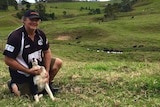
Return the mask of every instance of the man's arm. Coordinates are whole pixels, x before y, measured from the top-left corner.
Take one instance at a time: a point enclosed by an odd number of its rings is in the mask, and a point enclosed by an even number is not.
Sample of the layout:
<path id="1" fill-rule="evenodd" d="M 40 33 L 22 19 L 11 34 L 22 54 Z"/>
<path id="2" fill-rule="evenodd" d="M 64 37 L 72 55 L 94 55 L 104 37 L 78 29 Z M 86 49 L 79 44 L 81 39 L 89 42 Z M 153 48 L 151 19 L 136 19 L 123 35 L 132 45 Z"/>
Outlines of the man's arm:
<path id="1" fill-rule="evenodd" d="M 48 50 L 44 51 L 43 50 L 44 55 L 44 59 L 46 71 L 49 73 L 50 66 L 51 58 L 51 52 L 50 47 Z"/>
<path id="2" fill-rule="evenodd" d="M 5 56 L 4 60 L 7 65 L 12 68 L 16 70 L 19 70 L 29 74 L 37 75 L 40 74 L 41 71 L 39 69 L 33 68 L 29 69 L 25 67 L 16 61 L 15 59 Z"/>

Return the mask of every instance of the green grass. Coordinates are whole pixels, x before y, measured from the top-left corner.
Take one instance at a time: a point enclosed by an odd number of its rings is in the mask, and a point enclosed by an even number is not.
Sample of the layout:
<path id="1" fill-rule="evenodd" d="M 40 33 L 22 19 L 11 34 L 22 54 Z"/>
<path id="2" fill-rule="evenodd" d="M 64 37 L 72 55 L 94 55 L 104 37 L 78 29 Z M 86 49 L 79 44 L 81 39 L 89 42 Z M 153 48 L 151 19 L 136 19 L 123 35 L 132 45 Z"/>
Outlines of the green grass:
<path id="1" fill-rule="evenodd" d="M 118 106 L 122 107 L 127 106 L 134 106 L 138 107 L 145 106 L 159 106 L 159 83 L 159 63 L 152 63 L 144 62 L 140 63 L 136 62 L 116 62 L 118 61 L 106 62 L 101 61 L 95 62 L 80 62 L 65 60 L 63 67 L 55 79 L 55 86 L 61 86 L 61 91 L 55 95 L 59 99 L 52 103 L 48 96 L 44 96 L 43 101 L 37 104 L 34 103 L 25 97 L 17 98 L 10 94 L 6 89 L 5 81 L 9 78 L 7 73 L 5 69 L 5 65 L 1 62 L 2 67 L 1 68 L 1 83 L 3 87 L 1 89 L 1 103 L 5 106 L 13 105 L 16 106 L 40 106 L 40 105 L 60 107 L 65 106 L 69 107 L 74 105 L 79 106 L 88 107 L 93 106 L 97 107 L 102 106 Z M 4 99 L 11 100 L 10 102 L 5 102 L 7 101 Z"/>
<path id="2" fill-rule="evenodd" d="M 87 16 L 88 10 L 81 11 L 79 10 L 81 6 L 85 7 L 89 6 L 95 8 L 100 8 L 103 10 L 105 2 L 85 2 L 63 3 L 46 4 L 48 13 L 55 12 L 57 19 L 52 21 L 41 21 L 40 27 L 46 34 L 49 39 L 51 50 L 53 54 L 53 57 L 60 57 L 63 61 L 63 67 L 57 75 L 54 81 L 55 86 L 61 87 L 61 91 L 56 94 L 55 97 L 60 98 L 56 101 L 52 102 L 47 95 L 44 96 L 41 102 L 37 104 L 30 100 L 29 98 L 23 97 L 18 98 L 11 94 L 7 88 L 6 81 L 10 79 L 7 66 L 3 63 L 3 55 L 0 56 L 0 80 L 1 84 L 0 95 L 0 105 L 3 107 L 9 107 L 13 106 L 20 107 L 40 107 L 38 106 L 47 107 L 71 107 L 73 106 L 90 107 L 156 107 L 160 106 L 160 94 L 159 96 L 160 84 L 159 74 L 160 68 L 159 64 L 160 58 L 159 49 L 160 43 L 160 33 L 159 29 L 160 25 L 159 4 L 159 0 L 147 0 L 135 5 L 133 11 L 125 13 L 118 13 L 117 16 L 120 16 L 115 20 L 101 23 L 96 19 L 103 17 L 103 13 L 96 15 Z M 21 25 L 21 21 L 12 16 L 17 12 L 10 8 L 5 12 L 0 12 L 2 17 L 0 17 L 0 39 L 1 37 L 0 46 L 0 52 L 2 54 L 7 37 L 10 32 Z M 105 48 L 124 51 L 122 54 L 111 54 L 104 52 L 97 52 L 97 48 L 101 50 Z M 63 10 L 67 11 L 69 18 L 64 18 L 63 14 Z M 68 36 L 68 40 L 57 40 L 58 37 L 67 38 Z M 130 18 L 134 15 L 134 19 Z"/>

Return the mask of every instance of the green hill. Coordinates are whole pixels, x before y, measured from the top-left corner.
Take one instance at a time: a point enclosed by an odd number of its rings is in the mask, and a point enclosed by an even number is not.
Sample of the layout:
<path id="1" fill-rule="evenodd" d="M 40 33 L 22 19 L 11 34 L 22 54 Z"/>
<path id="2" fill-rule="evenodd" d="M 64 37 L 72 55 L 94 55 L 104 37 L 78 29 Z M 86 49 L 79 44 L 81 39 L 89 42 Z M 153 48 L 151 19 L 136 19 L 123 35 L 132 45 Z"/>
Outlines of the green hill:
<path id="1" fill-rule="evenodd" d="M 105 5 L 113 2 L 84 2 L 54 3 L 46 4 L 46 13 L 52 13 L 54 12 L 57 19 L 50 21 L 42 21 L 40 27 L 46 34 L 54 50 L 54 54 L 63 58 L 68 58 L 73 60 L 86 61 L 92 61 L 103 60 L 108 61 L 113 60 L 144 61 L 160 61 L 159 54 L 160 49 L 159 48 L 160 44 L 159 29 L 158 31 L 160 21 L 158 17 L 159 17 L 159 1 L 155 0 L 154 1 L 148 0 L 143 0 L 133 6 L 133 10 L 130 12 L 125 12 L 117 13 L 117 17 L 116 20 L 102 22 L 98 19 L 102 19 L 104 16 L 103 10 L 104 12 Z M 2 31 L 0 35 L 2 39 L 6 39 L 8 34 L 13 30 L 21 25 L 21 21 L 14 17 L 17 11 L 13 11 L 13 8 L 9 8 L 8 12 L 1 12 L 0 23 L 0 29 Z M 107 50 L 105 49 L 113 51 L 120 51 L 124 53 L 119 55 L 109 54 L 105 52 L 101 52 L 97 53 L 97 49 L 99 51 Z M 89 11 L 91 11 L 87 8 L 94 9 L 100 8 L 102 14 L 88 15 Z M 54 47 L 62 47 L 55 50 Z M 66 11 L 66 15 L 63 14 L 64 11 Z M 69 52 L 75 50 L 71 54 Z M 34 8 L 34 3 L 31 7 Z M 82 11 L 79 9 L 84 8 Z M 4 48 L 2 46 L 1 50 Z"/>

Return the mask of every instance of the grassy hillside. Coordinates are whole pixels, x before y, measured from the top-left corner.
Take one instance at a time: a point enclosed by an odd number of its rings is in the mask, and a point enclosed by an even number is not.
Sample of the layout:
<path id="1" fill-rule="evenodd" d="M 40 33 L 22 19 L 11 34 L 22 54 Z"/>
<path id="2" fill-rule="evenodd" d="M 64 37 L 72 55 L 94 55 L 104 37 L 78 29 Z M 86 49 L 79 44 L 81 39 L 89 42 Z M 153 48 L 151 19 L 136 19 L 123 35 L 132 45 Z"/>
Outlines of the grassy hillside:
<path id="1" fill-rule="evenodd" d="M 146 60 L 151 61 L 159 61 L 159 44 L 160 46 L 159 39 L 159 32 L 158 30 L 159 26 L 158 22 L 160 22 L 159 18 L 159 12 L 158 1 L 153 2 L 142 2 L 136 5 L 132 12 L 125 13 L 121 13 L 117 14 L 118 18 L 112 21 L 100 23 L 97 19 L 103 17 L 103 14 L 96 15 L 92 15 L 88 16 L 87 13 L 89 11 L 85 11 L 86 15 L 85 13 L 79 11 L 79 3 L 75 7 L 70 7 L 64 4 L 68 11 L 70 16 L 71 13 L 73 17 L 65 19 L 58 20 L 42 23 L 40 27 L 45 31 L 50 39 L 50 42 L 56 46 L 63 47 L 71 47 L 75 47 L 77 50 L 72 53 L 75 55 L 69 55 L 69 59 L 75 59 L 75 56 L 78 60 L 82 59 L 83 60 L 88 59 L 88 55 L 90 55 L 92 61 L 101 60 L 108 60 L 112 59 L 117 60 L 121 60 L 142 61 Z M 96 54 L 97 49 L 102 50 L 105 48 L 112 50 L 119 50 L 125 53 L 121 55 L 111 55 L 111 58 L 108 58 L 110 55 L 106 55 L 106 53 L 98 53 L 98 59 Z M 68 57 L 67 53 L 70 54 L 70 50 L 66 50 L 60 51 L 62 49 L 58 48 L 57 55 Z M 69 40 L 56 40 L 60 37 L 69 38 Z M 103 7 L 107 3 L 97 5 L 97 7 Z M 70 8 L 71 10 L 74 8 L 77 12 L 70 13 Z M 62 3 L 58 3 L 60 4 L 56 7 L 61 7 Z M 52 8 L 54 13 L 58 10 Z M 131 16 L 134 16 L 134 19 L 131 19 Z M 93 51 L 87 51 L 88 48 Z M 91 4 L 85 5 L 88 6 L 92 6 Z M 79 40 L 75 38 L 80 37 Z M 54 3 L 53 6 L 57 6 Z M 62 9 L 63 12 L 66 9 Z M 77 13 L 79 15 L 77 18 Z M 64 53 L 63 55 L 63 51 L 65 51 Z M 83 52 L 80 51 L 83 50 Z M 82 55 L 85 54 L 85 56 Z"/>
<path id="2" fill-rule="evenodd" d="M 10 94 L 7 89 L 6 82 L 9 78 L 9 74 L 7 70 L 7 67 L 4 63 L 2 54 L 0 56 L 0 80 L 1 84 L 0 95 L 0 105 L 3 107 L 10 107 L 14 106 L 19 107 L 40 107 L 38 106 L 47 107 L 77 107 L 75 106 L 87 107 L 156 107 L 160 106 L 159 96 L 160 84 L 159 74 L 160 68 L 159 64 L 160 58 L 159 50 L 160 52 L 160 33 L 159 29 L 160 25 L 160 14 L 159 0 L 141 0 L 143 1 L 134 5 L 133 11 L 125 13 L 117 13 L 117 20 L 101 22 L 98 19 L 103 17 L 103 13 L 104 5 L 109 2 L 85 2 L 63 3 L 58 3 L 46 4 L 46 11 L 49 13 L 53 11 L 58 19 L 51 21 L 42 21 L 40 27 L 46 34 L 49 39 L 50 44 L 53 55 L 53 57 L 60 57 L 63 61 L 63 67 L 57 75 L 54 81 L 55 86 L 61 87 L 61 91 L 54 96 L 60 99 L 52 103 L 47 95 L 45 95 L 41 103 L 36 104 L 25 97 L 17 98 Z M 21 25 L 21 21 L 14 17 L 17 11 L 13 11 L 13 8 L 9 8 L 7 12 L 0 11 L 0 41 L 1 45 L 0 49 L 2 53 L 8 34 Z M 88 15 L 88 10 L 79 11 L 81 7 L 101 8 L 102 13 L 97 15 Z M 105 49 L 122 52 L 118 54 L 101 51 Z M 63 11 L 67 11 L 67 15 L 64 18 Z M 134 16 L 134 18 L 130 17 Z"/>

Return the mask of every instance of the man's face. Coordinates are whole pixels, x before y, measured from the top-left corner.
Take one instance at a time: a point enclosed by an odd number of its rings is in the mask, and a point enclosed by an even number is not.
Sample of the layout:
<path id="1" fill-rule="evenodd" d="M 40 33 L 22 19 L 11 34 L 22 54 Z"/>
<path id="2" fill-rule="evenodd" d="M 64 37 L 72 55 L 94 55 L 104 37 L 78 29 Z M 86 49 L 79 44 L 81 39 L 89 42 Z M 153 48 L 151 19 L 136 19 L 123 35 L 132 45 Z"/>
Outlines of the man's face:
<path id="1" fill-rule="evenodd" d="M 26 27 L 31 30 L 36 30 L 38 27 L 40 21 L 41 20 L 36 18 L 30 19 L 31 18 L 26 18 L 24 21 L 24 23 L 25 27 Z"/>

